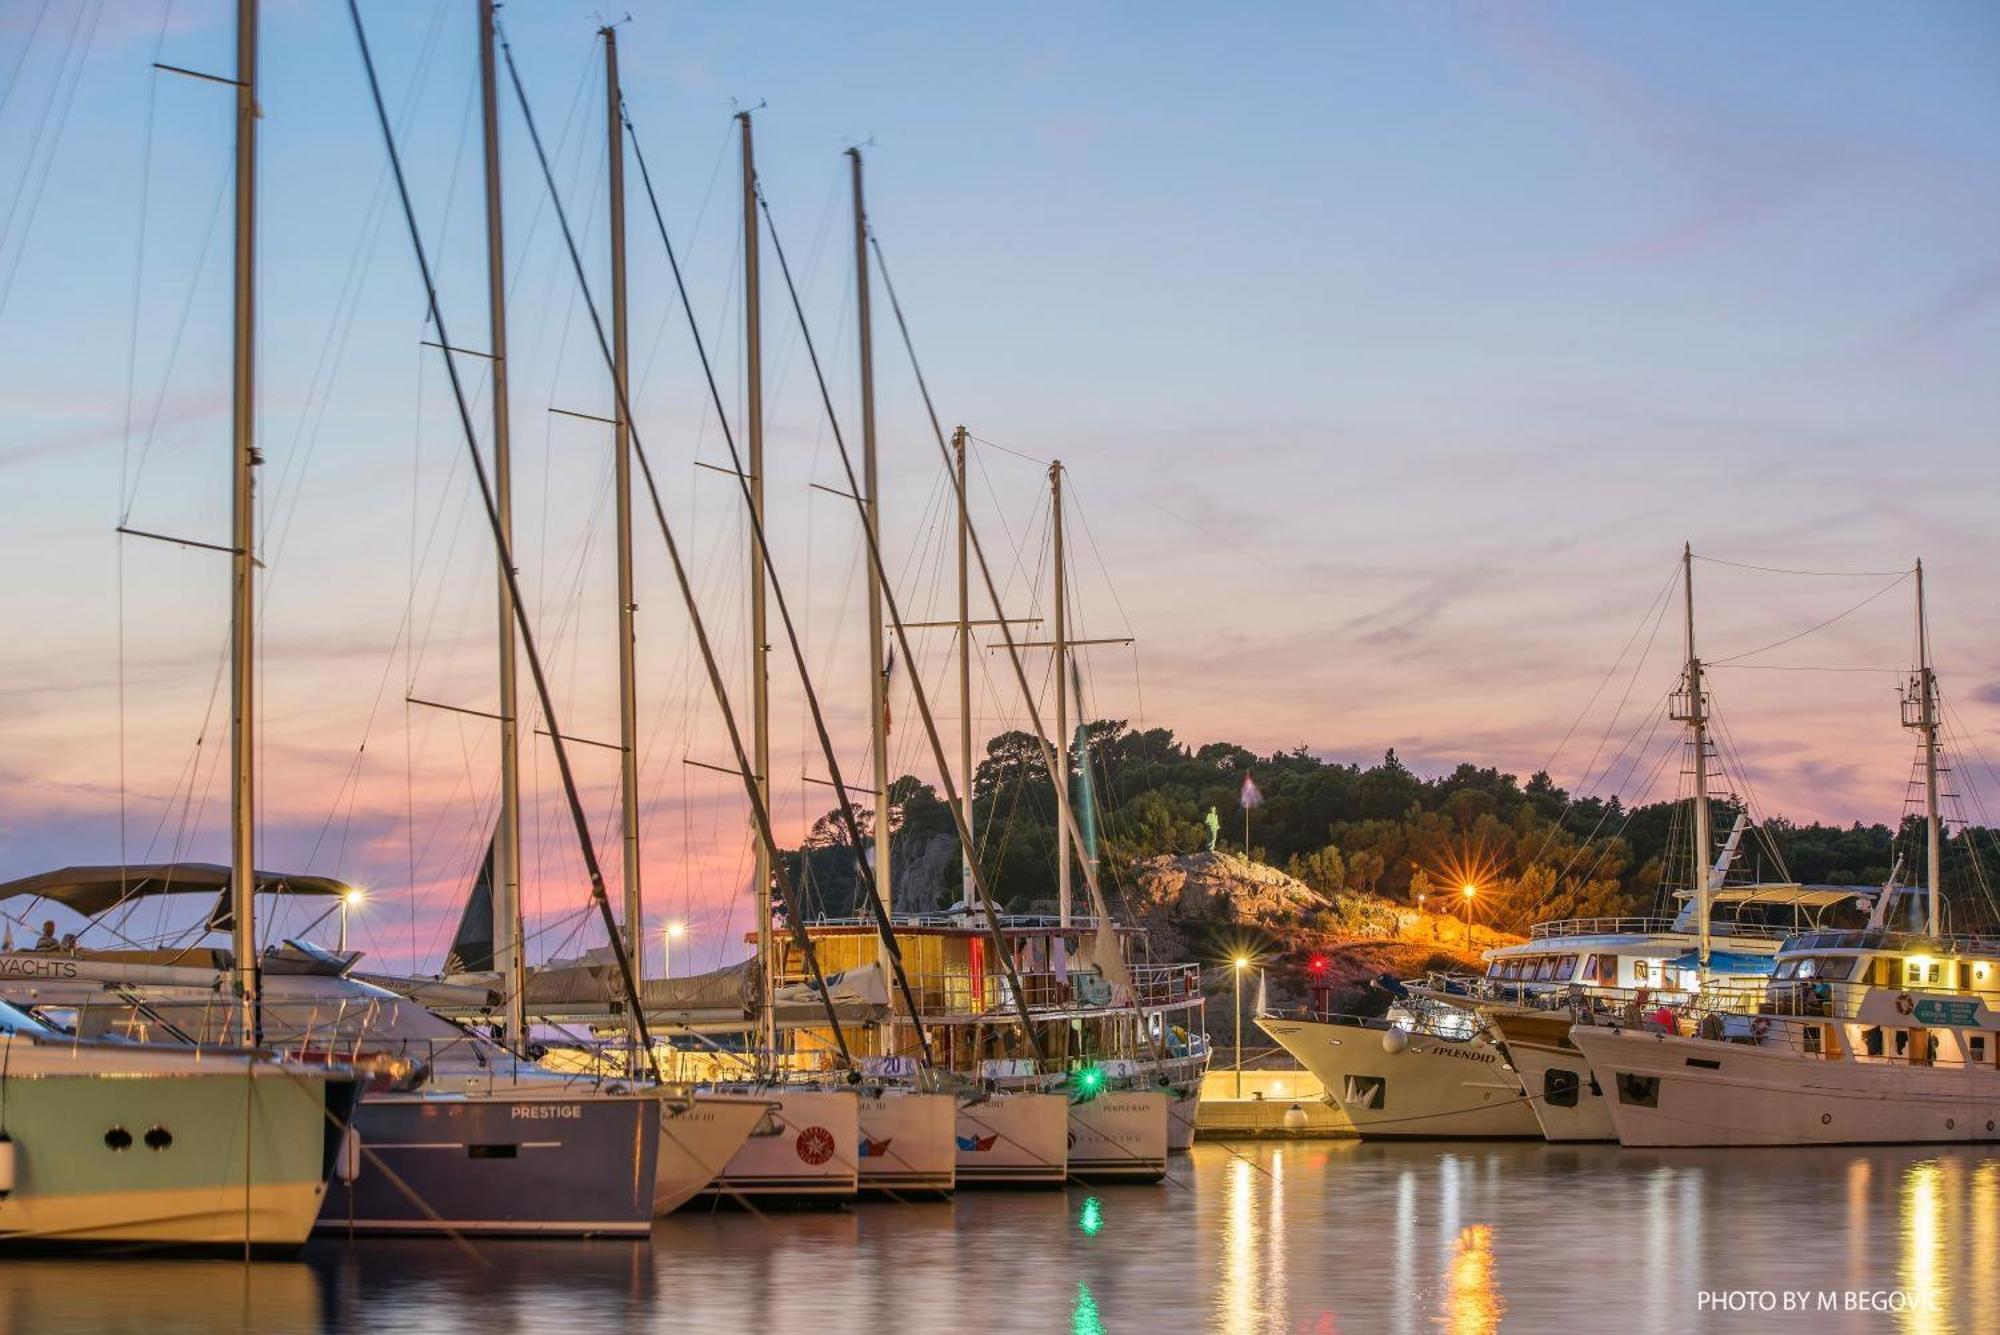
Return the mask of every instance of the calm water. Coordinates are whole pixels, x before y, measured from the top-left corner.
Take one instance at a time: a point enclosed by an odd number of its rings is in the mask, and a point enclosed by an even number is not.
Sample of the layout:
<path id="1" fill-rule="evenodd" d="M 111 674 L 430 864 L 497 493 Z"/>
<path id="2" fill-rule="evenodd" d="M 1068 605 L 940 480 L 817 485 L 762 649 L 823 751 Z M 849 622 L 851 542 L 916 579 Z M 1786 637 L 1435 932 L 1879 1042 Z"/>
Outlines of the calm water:
<path id="1" fill-rule="evenodd" d="M 298 1263 L 0 1259 L 0 1331 L 367 1330 L 490 1334 L 600 1329 L 833 1332 L 899 1330 L 1426 1332 L 1553 1329 L 1676 1332 L 1692 1328 L 1959 1331 L 2000 1329 L 2000 1152 L 1852 1151 L 1658 1152 L 1534 1145 L 1392 1146 L 1332 1143 L 1200 1148 L 1175 1164 L 1173 1185 L 1043 1193 L 968 1193 L 949 1203 L 863 1206 L 819 1214 L 678 1216 L 658 1227 L 651 1244 L 391 1242 L 315 1243 Z M 1849 1302 L 1891 1303 L 1896 1294 L 1926 1310 L 1841 1311 Z M 1750 1305 L 1733 1315 L 1702 1308 L 1704 1290 Z M 1807 1313 L 1755 1310 L 1801 1291 Z"/>

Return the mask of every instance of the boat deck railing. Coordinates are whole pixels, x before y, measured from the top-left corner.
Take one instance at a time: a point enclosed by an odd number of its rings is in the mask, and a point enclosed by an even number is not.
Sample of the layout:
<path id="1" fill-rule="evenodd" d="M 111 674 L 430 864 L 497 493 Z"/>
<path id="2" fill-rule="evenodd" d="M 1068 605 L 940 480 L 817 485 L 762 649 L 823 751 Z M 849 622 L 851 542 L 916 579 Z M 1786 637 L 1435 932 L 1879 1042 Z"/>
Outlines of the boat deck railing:
<path id="1" fill-rule="evenodd" d="M 1136 1004 L 1146 1009 L 1195 1007 L 1204 1004 L 1200 964 L 1132 965 L 1132 997 L 1119 997 L 1110 982 L 1095 970 L 1039 971 L 1018 974 L 1028 1010 L 1055 1015 L 1073 1011 L 1116 1010 Z M 989 969 L 977 975 L 964 971 L 930 972 L 911 970 L 906 974 L 919 1011 L 928 1020 L 979 1018 L 1013 1010 L 1005 972 Z M 805 974 L 786 974 L 777 979 L 781 986 L 803 985 L 810 981 Z M 898 995 L 893 1004 L 900 1009 L 902 1001 Z"/>
<path id="2" fill-rule="evenodd" d="M 2000 936 L 1959 934 L 1937 936 L 1884 929 L 1846 929 L 1794 933 L 1787 938 L 1783 950 L 1788 954 L 1825 950 L 1860 950 L 2000 957 Z"/>
<path id="3" fill-rule="evenodd" d="M 1630 916 L 1626 917 L 1591 917 L 1557 920 L 1533 924 L 1530 929 L 1530 942 L 1581 937 L 1608 936 L 1693 935 L 1694 929 L 1679 927 L 1677 918 Z M 1792 926 L 1745 922 L 1732 919 L 1714 919 L 1711 924 L 1711 937 L 1781 941 L 1797 935 L 1799 928 Z"/>

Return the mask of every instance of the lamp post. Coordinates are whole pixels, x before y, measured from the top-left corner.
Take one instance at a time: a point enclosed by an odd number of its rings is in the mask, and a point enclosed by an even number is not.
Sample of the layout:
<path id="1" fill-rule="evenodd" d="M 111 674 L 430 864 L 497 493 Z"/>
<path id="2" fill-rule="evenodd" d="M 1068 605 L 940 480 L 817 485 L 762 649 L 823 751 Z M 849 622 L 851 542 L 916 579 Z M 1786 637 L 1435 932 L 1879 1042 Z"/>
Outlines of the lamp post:
<path id="1" fill-rule="evenodd" d="M 662 925 L 663 953 L 663 977 L 672 978 L 671 958 L 672 940 L 686 934 L 686 924 L 674 920 Z"/>
<path id="2" fill-rule="evenodd" d="M 1461 893 L 1464 910 L 1466 929 L 1466 942 L 1468 950 L 1472 943 L 1472 933 L 1471 914 L 1473 905 L 1477 892 L 1476 887 L 1470 883 L 1466 883 L 1461 888 Z"/>
<path id="3" fill-rule="evenodd" d="M 349 909 L 360 907 L 365 898 L 364 892 L 357 888 L 350 888 L 342 894 L 340 908 L 338 949 L 344 953 L 348 947 Z"/>
<path id="4" fill-rule="evenodd" d="M 1235 1098 L 1242 1099 L 1242 980 L 1249 961 L 1247 957 L 1238 954 L 1233 961 L 1235 1004 Z"/>

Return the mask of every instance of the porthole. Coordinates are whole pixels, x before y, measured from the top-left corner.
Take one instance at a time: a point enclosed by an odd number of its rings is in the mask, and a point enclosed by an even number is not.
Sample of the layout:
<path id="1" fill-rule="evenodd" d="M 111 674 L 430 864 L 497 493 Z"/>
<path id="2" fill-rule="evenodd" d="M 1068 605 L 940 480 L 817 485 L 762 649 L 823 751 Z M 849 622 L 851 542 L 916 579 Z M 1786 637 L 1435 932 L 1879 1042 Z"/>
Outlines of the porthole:
<path id="1" fill-rule="evenodd" d="M 130 1148 L 133 1142 L 132 1134 L 121 1126 L 114 1126 L 106 1131 L 103 1138 L 104 1144 L 114 1152 L 122 1152 Z"/>
<path id="2" fill-rule="evenodd" d="M 1830 1125 L 1833 1119 L 1830 1113 L 1823 1113 L 1821 1119 L 1822 1125 Z"/>
<path id="3" fill-rule="evenodd" d="M 173 1144 L 174 1138 L 171 1132 L 163 1126 L 155 1125 L 147 1130 L 144 1136 L 144 1142 L 148 1148 L 156 1152 L 165 1150 Z"/>
<path id="4" fill-rule="evenodd" d="M 1947 1118 L 1946 1123 L 1947 1130 L 1955 1130 L 1955 1119 L 1951 1118 Z"/>

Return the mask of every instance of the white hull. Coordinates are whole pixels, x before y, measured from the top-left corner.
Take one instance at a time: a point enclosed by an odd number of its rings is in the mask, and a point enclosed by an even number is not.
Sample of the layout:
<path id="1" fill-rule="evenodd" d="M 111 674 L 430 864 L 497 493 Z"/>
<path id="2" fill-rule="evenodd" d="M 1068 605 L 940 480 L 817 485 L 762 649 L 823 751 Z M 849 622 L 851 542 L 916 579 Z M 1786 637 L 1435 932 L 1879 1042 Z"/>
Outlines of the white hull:
<path id="1" fill-rule="evenodd" d="M 1170 1152 L 1183 1153 L 1190 1151 L 1195 1137 L 1200 1099 L 1200 1082 L 1198 1078 L 1192 1089 L 1184 1093 L 1178 1090 L 1169 1090 L 1168 1125 L 1168 1148 Z"/>
<path id="2" fill-rule="evenodd" d="M 949 1192 L 954 1188 L 957 1155 L 954 1137 L 956 1101 L 952 1095 L 889 1089 L 878 1093 L 864 1093 L 859 1097 L 858 1190 L 876 1193 Z"/>
<path id="3" fill-rule="evenodd" d="M 1508 1041 L 1506 1047 L 1545 1139 L 1561 1143 L 1617 1141 L 1617 1135 L 1604 1085 L 1594 1079 L 1588 1060 L 1577 1050 L 1551 1048 L 1538 1044 Z"/>
<path id="4" fill-rule="evenodd" d="M 977 1101 L 958 1105 L 955 1116 L 956 1181 L 961 1185 L 1060 1185 L 1067 1177 L 1069 1105 L 1064 1095 L 1022 1091 L 997 1093 Z"/>
<path id="5" fill-rule="evenodd" d="M 1084 1102 L 1069 1105 L 1068 1174 L 1072 1179 L 1158 1181 L 1165 1176 L 1168 1145 L 1169 1094 L 1158 1091 L 1108 1091 Z"/>
<path id="6" fill-rule="evenodd" d="M 1541 1138 L 1542 1130 L 1512 1068 L 1498 1048 L 1484 1036 L 1455 1040 L 1408 1032 L 1406 1049 L 1393 1053 L 1383 1045 L 1388 1030 L 1353 1024 L 1264 1018 L 1256 1023 L 1321 1081 L 1328 1094 L 1363 1138 Z"/>
<path id="7" fill-rule="evenodd" d="M 51 1244 L 149 1244 L 182 1247 L 295 1249 L 306 1240 L 324 1203 L 330 1162 L 329 1128 L 336 1141 L 351 1104 L 351 1085 L 322 1069 L 279 1064 L 238 1054 L 43 1040 L 0 1034 L 0 1110 L 12 1152 L 12 1189 L 0 1199 L 0 1238 Z"/>
<path id="8" fill-rule="evenodd" d="M 666 1215 L 689 1201 L 715 1181 L 742 1148 L 770 1108 L 770 1101 L 758 1097 L 702 1094 L 683 1104 L 670 1099 L 663 1103 L 654 1206 L 655 1215 Z"/>
<path id="9" fill-rule="evenodd" d="M 769 1113 L 701 1195 L 729 1199 L 841 1199 L 854 1197 L 859 1185 L 859 1096 L 852 1091 L 777 1088 L 747 1092 L 778 1106 Z"/>
<path id="10" fill-rule="evenodd" d="M 1879 1059 L 1829 1059 L 1770 1047 L 1580 1026 L 1572 1035 L 1604 1083 L 1620 1142 L 1628 1146 L 1655 1147 L 1824 1145 L 1867 1143 L 1960 1143 L 2000 1141 L 2000 1073 L 1989 1067 L 1925 1066 Z"/>

